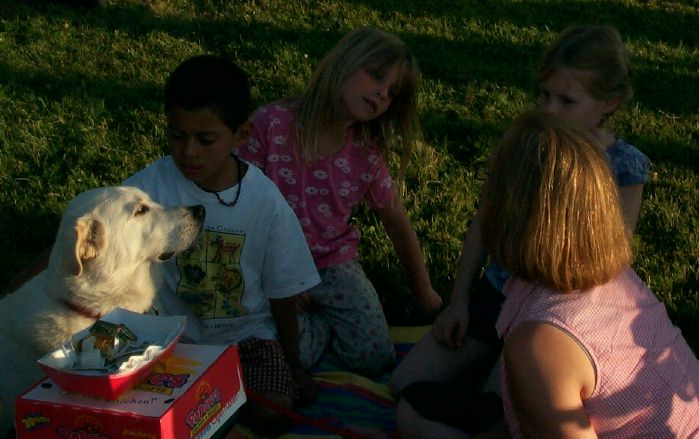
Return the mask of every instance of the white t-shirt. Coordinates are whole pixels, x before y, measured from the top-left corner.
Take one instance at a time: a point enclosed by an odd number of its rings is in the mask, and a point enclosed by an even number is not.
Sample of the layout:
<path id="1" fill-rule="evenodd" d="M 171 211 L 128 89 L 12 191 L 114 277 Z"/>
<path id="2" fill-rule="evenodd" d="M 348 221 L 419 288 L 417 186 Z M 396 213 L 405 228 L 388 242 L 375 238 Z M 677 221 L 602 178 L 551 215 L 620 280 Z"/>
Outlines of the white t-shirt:
<path id="1" fill-rule="evenodd" d="M 268 299 L 285 298 L 307 290 L 321 282 L 297 218 L 274 184 L 255 166 L 249 166 L 242 183 L 241 193 L 236 205 L 232 207 L 221 205 L 214 194 L 204 191 L 181 174 L 171 157 L 167 155 L 125 180 L 124 185 L 135 186 L 145 190 L 155 201 L 167 206 L 204 205 L 206 210 L 204 229 L 196 245 L 175 259 L 168 261 L 165 290 L 159 292 L 158 303 L 160 313 L 168 315 L 187 315 L 188 323 L 183 338 L 191 342 L 214 344 L 237 343 L 251 337 L 276 340 L 277 334 Z M 219 193 L 224 200 L 231 201 L 236 197 L 237 185 Z"/>

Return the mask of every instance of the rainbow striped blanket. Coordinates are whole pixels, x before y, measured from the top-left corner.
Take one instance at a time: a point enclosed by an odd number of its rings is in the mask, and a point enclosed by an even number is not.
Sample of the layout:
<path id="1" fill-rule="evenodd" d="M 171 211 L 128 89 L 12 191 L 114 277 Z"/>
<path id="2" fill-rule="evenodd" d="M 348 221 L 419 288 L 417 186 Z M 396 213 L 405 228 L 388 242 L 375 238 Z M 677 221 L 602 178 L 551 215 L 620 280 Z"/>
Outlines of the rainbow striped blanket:
<path id="1" fill-rule="evenodd" d="M 325 439 L 354 438 L 388 439 L 397 437 L 395 422 L 395 402 L 390 395 L 388 387 L 390 372 L 385 373 L 380 376 L 369 379 L 342 369 L 340 363 L 331 355 L 326 355 L 313 370 L 313 377 L 318 385 L 318 398 L 314 403 L 297 411 L 293 419 L 294 423 L 291 431 L 279 439 L 302 439 L 321 438 Z M 397 362 L 401 360 L 418 339 L 429 331 L 428 325 L 420 327 L 391 327 L 391 335 L 396 348 Z M 229 439 L 252 439 L 256 436 L 240 421 L 225 437 Z"/>

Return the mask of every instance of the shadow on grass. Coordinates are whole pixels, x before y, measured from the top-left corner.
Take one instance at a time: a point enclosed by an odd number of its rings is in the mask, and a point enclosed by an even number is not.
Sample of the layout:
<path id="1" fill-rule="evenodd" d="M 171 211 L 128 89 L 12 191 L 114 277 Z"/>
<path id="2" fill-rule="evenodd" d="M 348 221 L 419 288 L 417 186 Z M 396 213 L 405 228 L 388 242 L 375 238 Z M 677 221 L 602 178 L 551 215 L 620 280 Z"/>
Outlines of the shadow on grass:
<path id="1" fill-rule="evenodd" d="M 468 21 L 476 21 L 483 29 L 506 24 L 524 29 L 533 28 L 553 35 L 572 23 L 610 23 L 616 25 L 626 39 L 640 43 L 699 46 L 699 34 L 695 30 L 696 14 L 663 8 L 644 8 L 609 2 L 596 3 L 576 1 L 547 2 L 545 6 L 538 2 L 480 1 L 451 2 L 443 7 L 436 7 L 436 2 L 365 0 L 353 2 L 386 15 L 404 14 L 413 17 L 442 17 L 457 29 Z M 275 49 L 286 46 L 295 46 L 312 60 L 319 60 L 339 39 L 345 31 L 287 29 L 262 23 L 233 18 L 228 19 L 160 17 L 154 16 L 145 4 L 129 5 L 114 4 L 105 8 L 77 12 L 70 8 L 53 6 L 15 7 L 6 12 L 7 18 L 25 19 L 32 16 L 44 16 L 52 20 L 68 19 L 91 27 L 122 32 L 137 38 L 151 32 L 163 32 L 175 38 L 198 42 L 211 52 L 224 54 L 240 60 L 249 59 L 272 65 L 276 62 Z M 533 91 L 533 72 L 544 49 L 541 45 L 515 44 L 472 35 L 449 40 L 416 33 L 399 32 L 416 54 L 426 77 L 440 80 L 455 86 L 468 81 L 489 81 Z M 638 55 L 635 86 L 638 101 L 651 111 L 663 111 L 681 115 L 693 115 L 699 107 L 699 95 L 682 93 L 676 90 L 693 90 L 697 79 L 698 60 L 675 61 L 648 60 Z M 503 63 L 512 66 L 506 78 L 498 77 Z M 209 3 L 202 11 L 209 12 L 216 6 Z M 262 96 L 263 100 L 275 99 L 282 96 Z M 270 83 L 272 90 L 285 89 Z M 152 84 L 145 84 L 146 91 L 151 91 Z M 254 46 L 245 41 L 255 41 Z"/>
<path id="2" fill-rule="evenodd" d="M 53 20 L 67 19 L 87 22 L 89 26 L 120 31 L 138 38 L 149 32 L 163 32 L 175 38 L 198 41 L 211 52 L 224 54 L 239 60 L 273 65 L 278 61 L 276 50 L 279 46 L 296 48 L 314 62 L 322 57 L 345 32 L 339 31 L 315 30 L 290 30 L 265 24 L 232 19 L 216 20 L 205 18 L 158 18 L 144 5 L 115 5 L 101 10 L 80 11 L 52 6 L 27 8 L 16 7 L 15 16 L 47 15 Z M 451 40 L 413 33 L 400 33 L 418 57 L 426 80 L 447 84 L 451 90 L 461 91 L 468 87 L 482 87 L 486 84 L 524 90 L 534 103 L 536 88 L 532 75 L 544 47 L 540 45 L 494 41 L 478 36 Z M 487 5 L 476 1 L 463 3 L 449 11 L 451 21 L 476 20 L 489 27 L 506 16 L 509 22 L 521 27 L 537 26 L 548 31 L 548 21 L 565 17 L 579 21 L 602 14 L 597 22 L 608 16 L 632 17 L 639 22 L 653 21 L 654 26 L 636 38 L 655 39 L 676 43 L 680 41 L 657 30 L 671 24 L 684 32 L 671 33 L 692 36 L 696 33 L 686 30 L 686 14 L 671 12 L 655 14 L 656 10 L 610 5 L 591 8 L 589 3 L 549 4 L 538 14 L 531 14 L 532 3 L 491 2 Z M 157 113 L 160 109 L 162 84 L 132 80 L 115 80 L 107 73 L 99 78 L 67 67 L 59 72 L 16 70 L 0 65 L 0 74 L 17 94 L 35 94 L 50 99 L 56 99 L 74 89 L 76 97 L 87 96 L 103 99 L 107 107 L 114 110 L 141 107 Z M 636 74 L 639 84 L 635 84 L 639 103 L 650 111 L 661 111 L 682 115 L 694 114 L 699 106 L 699 96 L 676 93 L 678 89 L 692 90 L 697 79 L 694 73 L 677 73 L 670 64 L 661 66 L 646 61 Z M 474 145 L 473 138 L 491 137 L 494 144 L 506 122 L 493 124 L 472 121 L 455 109 L 428 109 L 423 113 L 424 131 L 428 140 L 445 141 L 447 151 L 464 164 L 471 163 L 482 154 L 484 145 Z M 445 12 L 418 2 L 381 2 L 365 1 L 360 3 L 384 13 L 438 16 Z M 257 97 L 261 103 L 282 97 L 289 88 L 287 79 L 281 76 L 266 78 L 265 95 Z M 680 165 L 697 155 L 696 149 L 688 145 L 671 145 Z M 489 91 L 482 91 L 484 98 L 480 101 L 464 103 L 472 113 L 486 115 Z M 652 151 L 665 151 L 654 147 L 652 139 L 641 139 L 639 146 L 648 145 Z M 500 77 L 503 63 L 512 66 L 506 78 Z M 255 71 L 250 71 L 252 82 L 260 80 Z M 431 137 L 432 133 L 440 133 L 441 139 Z M 690 65 L 681 71 L 694 72 Z M 246 44 L 246 40 L 257 41 L 254 45 Z M 181 60 L 172 60 L 173 66 Z M 583 4 L 588 8 L 580 11 Z"/>
<path id="3" fill-rule="evenodd" d="M 644 7 L 617 1 L 595 2 L 572 0 L 536 1 L 484 0 L 468 0 L 443 2 L 419 0 L 350 0 L 350 3 L 379 11 L 383 15 L 402 14 L 412 17 L 441 17 L 452 21 L 470 20 L 508 23 L 520 27 L 536 27 L 558 32 L 570 24 L 608 23 L 613 24 L 628 38 L 646 39 L 652 43 L 662 42 L 673 45 L 683 43 L 695 46 L 699 45 L 699 35 L 696 31 L 697 11 L 690 7 L 688 1 L 681 12 L 679 6 L 660 3 L 655 6 L 649 4 Z"/>
<path id="4" fill-rule="evenodd" d="M 652 166 L 663 163 L 670 164 L 678 169 L 695 173 L 697 169 L 696 165 L 699 161 L 699 150 L 697 146 L 699 143 L 699 133 L 694 133 L 692 142 L 688 143 L 676 141 L 660 140 L 651 136 L 638 136 L 635 138 L 626 140 L 638 147 L 651 158 Z"/>
<path id="5" fill-rule="evenodd" d="M 0 242 L 2 242 L 3 250 L 0 254 L 0 294 L 4 293 L 10 280 L 18 273 L 32 262 L 40 254 L 53 243 L 60 220 L 60 216 L 40 208 L 35 211 L 27 213 L 18 211 L 11 206 L 0 205 Z"/>

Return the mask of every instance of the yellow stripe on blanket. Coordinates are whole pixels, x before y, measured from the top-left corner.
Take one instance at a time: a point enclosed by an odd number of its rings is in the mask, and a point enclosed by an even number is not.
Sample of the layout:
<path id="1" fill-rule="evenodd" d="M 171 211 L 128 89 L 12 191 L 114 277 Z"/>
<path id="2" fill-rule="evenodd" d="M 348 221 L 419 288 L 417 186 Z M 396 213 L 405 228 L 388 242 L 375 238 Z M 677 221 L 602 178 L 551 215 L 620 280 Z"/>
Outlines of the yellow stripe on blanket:
<path id="1" fill-rule="evenodd" d="M 408 326 L 410 327 L 402 326 L 389 327 L 390 336 L 394 343 L 415 343 L 421 339 L 425 335 L 430 331 L 431 326 Z"/>
<path id="2" fill-rule="evenodd" d="M 393 400 L 387 385 L 375 382 L 367 378 L 350 372 L 342 371 L 329 371 L 325 372 L 320 372 L 313 375 L 314 380 L 325 381 L 337 385 L 353 385 L 369 391 L 378 396 L 388 399 Z"/>

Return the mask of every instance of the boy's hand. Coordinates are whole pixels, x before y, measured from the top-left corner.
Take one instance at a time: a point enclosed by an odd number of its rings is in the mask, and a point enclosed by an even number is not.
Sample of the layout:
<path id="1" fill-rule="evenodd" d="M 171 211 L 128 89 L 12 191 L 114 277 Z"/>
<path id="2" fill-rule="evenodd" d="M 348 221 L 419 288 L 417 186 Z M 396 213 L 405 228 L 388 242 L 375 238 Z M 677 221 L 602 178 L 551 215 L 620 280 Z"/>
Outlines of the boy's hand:
<path id="1" fill-rule="evenodd" d="M 462 346 L 469 320 L 469 315 L 468 306 L 464 306 L 457 304 L 460 302 L 451 302 L 436 318 L 431 330 L 432 334 L 439 343 L 451 349 L 456 349 Z"/>
<path id="2" fill-rule="evenodd" d="M 302 313 L 306 312 L 309 308 L 312 302 L 310 295 L 306 292 L 302 292 L 295 296 L 296 300 L 296 305 L 297 313 Z"/>
<path id="3" fill-rule="evenodd" d="M 314 380 L 312 380 L 307 371 L 300 367 L 292 367 L 292 375 L 299 387 L 299 394 L 298 405 L 303 406 L 308 405 L 316 399 L 317 395 L 317 386 Z"/>
<path id="4" fill-rule="evenodd" d="M 443 303 L 441 296 L 431 287 L 429 289 L 423 292 L 416 294 L 415 298 L 418 309 L 421 314 L 426 317 L 432 317 L 438 313 Z"/>

